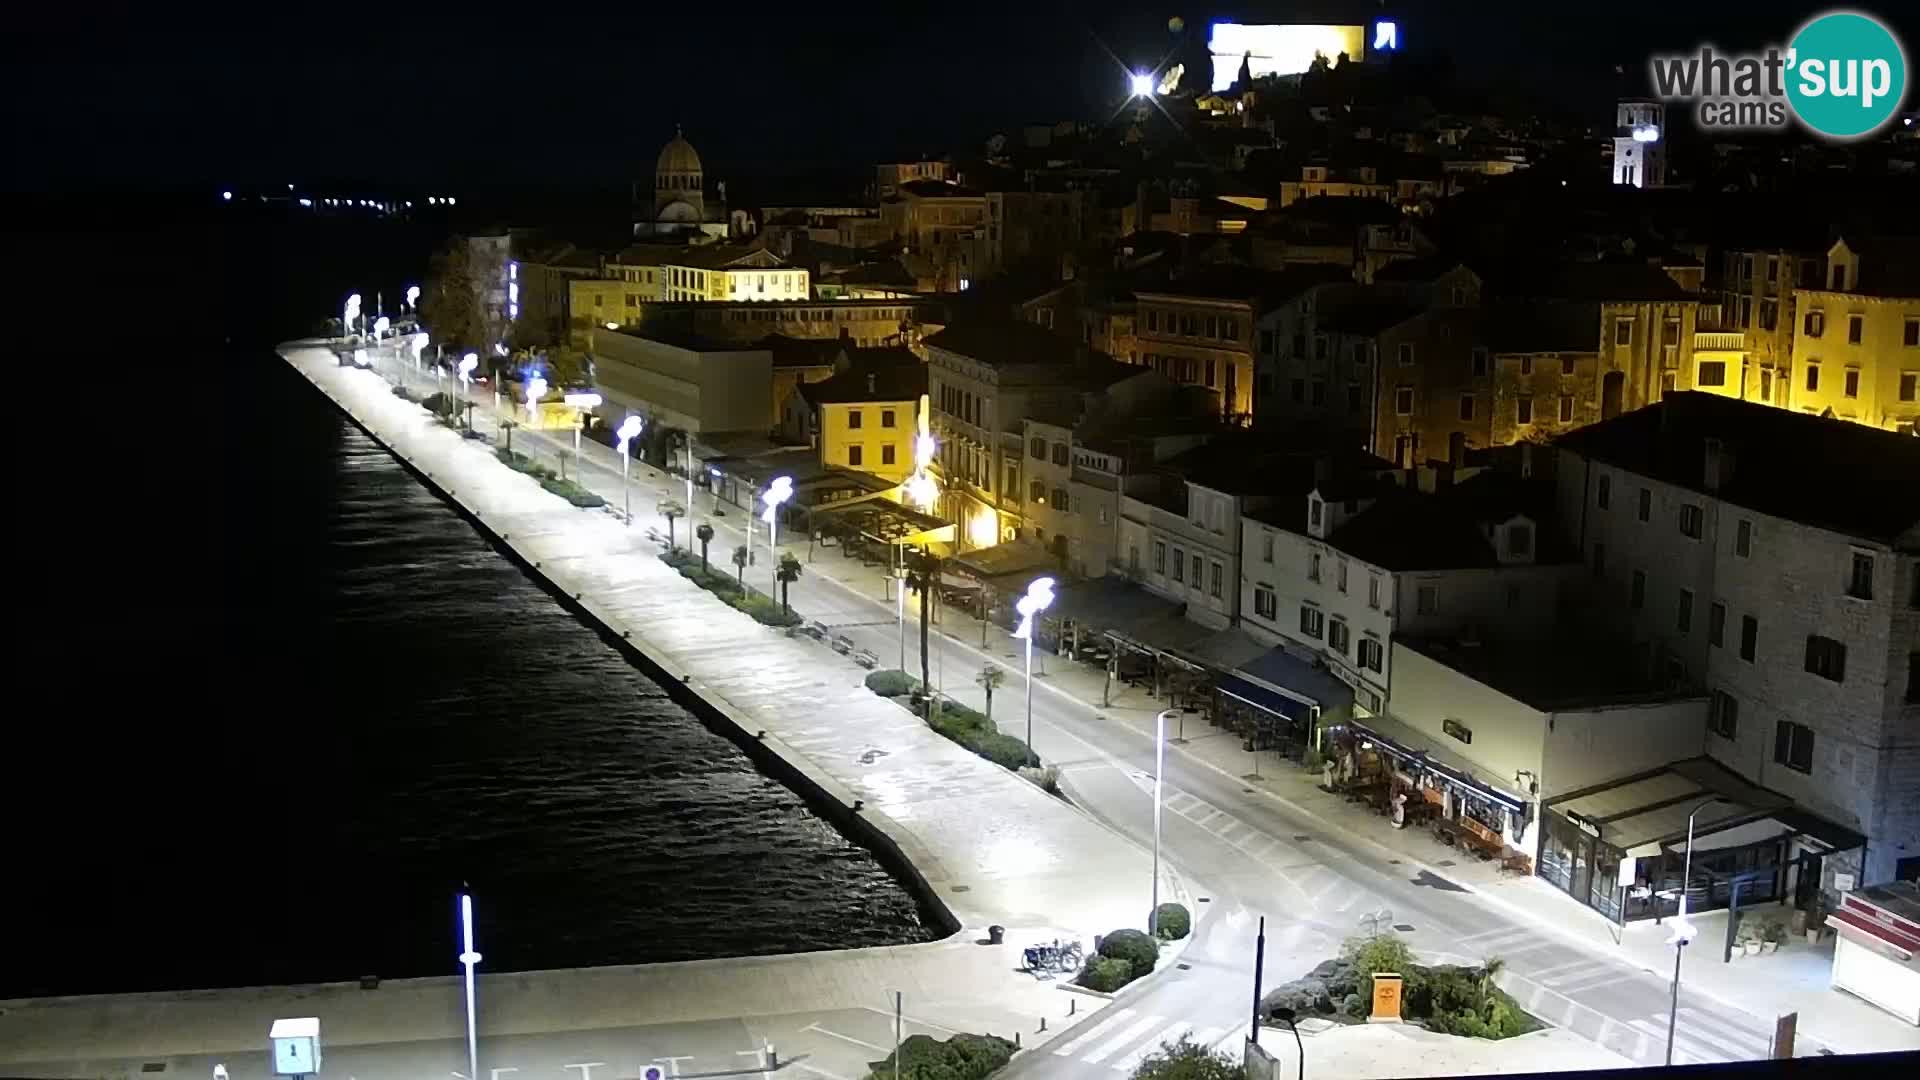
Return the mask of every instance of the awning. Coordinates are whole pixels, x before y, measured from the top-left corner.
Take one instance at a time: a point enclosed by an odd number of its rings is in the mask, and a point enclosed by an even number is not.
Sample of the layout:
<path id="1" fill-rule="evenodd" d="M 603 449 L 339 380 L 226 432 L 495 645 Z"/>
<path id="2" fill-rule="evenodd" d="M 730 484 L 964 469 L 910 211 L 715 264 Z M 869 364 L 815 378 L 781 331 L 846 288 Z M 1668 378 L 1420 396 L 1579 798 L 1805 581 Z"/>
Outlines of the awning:
<path id="1" fill-rule="evenodd" d="M 1024 592 L 1030 582 L 1039 577 L 1050 575 L 1058 576 L 1058 558 L 1036 542 L 1022 538 L 958 555 L 948 561 L 947 566 L 950 572 L 967 576 L 1005 595 Z"/>
<path id="2" fill-rule="evenodd" d="M 1269 646 L 1254 641 L 1239 629 L 1228 629 L 1213 633 L 1195 642 L 1169 650 L 1177 658 L 1191 662 L 1205 668 L 1223 672 L 1230 671 L 1253 661 L 1270 650 Z"/>
<path id="3" fill-rule="evenodd" d="M 1827 915 L 1826 924 L 1842 932 L 1869 939 L 1871 943 L 1896 953 L 1901 961 L 1910 961 L 1916 952 L 1920 952 L 1920 939 L 1889 926 L 1883 925 L 1856 910 L 1845 908 Z"/>
<path id="4" fill-rule="evenodd" d="M 1684 844 L 1692 814 L 1695 851 L 1727 849 L 1794 835 L 1807 835 L 1842 849 L 1864 842 L 1854 833 L 1796 806 L 1784 796 L 1751 783 L 1712 759 L 1703 757 L 1680 760 L 1663 767 L 1559 795 L 1545 803 L 1551 809 L 1598 824 L 1607 842 L 1642 857 Z"/>
<path id="5" fill-rule="evenodd" d="M 1257 684 L 1233 673 L 1220 674 L 1216 687 L 1220 694 L 1258 709 L 1311 725 L 1316 706 L 1296 695 L 1291 696 Z"/>
<path id="6" fill-rule="evenodd" d="M 1696 835 L 1692 848 L 1696 854 L 1713 851 L 1737 848 L 1794 834 L 1798 831 L 1769 816 L 1700 836 Z M 1684 848 L 1684 841 L 1669 841 L 1664 845 L 1668 850 L 1679 851 Z"/>
<path id="7" fill-rule="evenodd" d="M 1492 785 L 1474 774 L 1470 765 L 1437 746 L 1424 735 L 1389 716 L 1376 716 L 1348 722 L 1354 731 L 1375 744 L 1375 748 L 1403 762 L 1434 773 L 1458 786 L 1463 787 L 1516 814 L 1525 813 L 1526 800 Z"/>

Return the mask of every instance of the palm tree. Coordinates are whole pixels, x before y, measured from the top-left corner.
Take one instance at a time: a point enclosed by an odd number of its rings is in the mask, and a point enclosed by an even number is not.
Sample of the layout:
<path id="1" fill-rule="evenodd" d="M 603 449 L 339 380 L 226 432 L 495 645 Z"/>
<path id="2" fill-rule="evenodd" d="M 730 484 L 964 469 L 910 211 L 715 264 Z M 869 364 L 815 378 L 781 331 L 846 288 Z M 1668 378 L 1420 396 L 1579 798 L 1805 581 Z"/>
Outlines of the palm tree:
<path id="1" fill-rule="evenodd" d="M 923 549 L 911 554 L 907 585 L 920 596 L 920 645 L 922 674 L 921 683 L 923 687 L 932 685 L 929 660 L 930 612 L 933 597 L 937 595 L 941 570 L 941 561 L 939 557 Z"/>
<path id="2" fill-rule="evenodd" d="M 700 543 L 703 574 L 708 571 L 708 547 L 716 532 L 710 523 L 701 523 L 694 532 Z"/>
<path id="3" fill-rule="evenodd" d="M 1487 957 L 1483 962 L 1483 974 L 1481 978 L 1479 988 L 1483 1002 L 1488 996 L 1495 983 L 1498 976 L 1506 966 L 1506 961 L 1499 957 Z"/>
<path id="4" fill-rule="evenodd" d="M 774 575 L 781 586 L 781 600 L 784 613 L 791 614 L 788 599 L 789 585 L 802 575 L 803 567 L 799 560 L 791 553 L 782 553 Z"/>
<path id="5" fill-rule="evenodd" d="M 736 565 L 740 583 L 744 586 L 744 571 L 749 561 L 749 549 L 744 545 L 738 545 L 732 553 L 732 561 Z"/>
<path id="6" fill-rule="evenodd" d="M 995 690 L 1003 684 L 1006 677 L 1004 671 L 996 665 L 988 664 L 977 674 L 974 681 L 985 690 L 985 713 L 990 723 L 992 718 L 992 701 Z"/>
<path id="7" fill-rule="evenodd" d="M 658 502 L 657 509 L 666 519 L 669 527 L 669 550 L 672 551 L 674 547 L 674 523 L 677 517 L 682 516 L 685 512 L 685 508 L 678 503 L 670 499 L 663 499 Z"/>

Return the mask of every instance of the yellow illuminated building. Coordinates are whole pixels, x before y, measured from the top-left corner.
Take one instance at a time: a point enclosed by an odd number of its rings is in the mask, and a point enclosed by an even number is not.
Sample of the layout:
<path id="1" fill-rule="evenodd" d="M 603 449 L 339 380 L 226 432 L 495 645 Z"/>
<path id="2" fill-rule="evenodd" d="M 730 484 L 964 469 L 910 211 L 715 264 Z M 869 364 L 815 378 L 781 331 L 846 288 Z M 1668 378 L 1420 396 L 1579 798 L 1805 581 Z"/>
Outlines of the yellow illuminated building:
<path id="1" fill-rule="evenodd" d="M 823 465 L 857 469 L 899 484 L 915 471 L 914 451 L 927 384 L 927 366 L 905 348 L 845 349 L 836 365 L 839 370 L 830 378 L 798 387 L 799 406 L 812 410 L 811 430 Z"/>
<path id="2" fill-rule="evenodd" d="M 1889 288 L 1896 279 L 1889 252 L 1857 248 L 1842 238 L 1828 253 L 1824 288 L 1796 288 L 1789 406 L 1809 413 L 1827 415 L 1891 430 L 1913 432 L 1920 419 L 1920 295 L 1899 295 L 1920 290 Z M 1914 256 L 1900 251 L 1899 257 L 1910 260 Z"/>

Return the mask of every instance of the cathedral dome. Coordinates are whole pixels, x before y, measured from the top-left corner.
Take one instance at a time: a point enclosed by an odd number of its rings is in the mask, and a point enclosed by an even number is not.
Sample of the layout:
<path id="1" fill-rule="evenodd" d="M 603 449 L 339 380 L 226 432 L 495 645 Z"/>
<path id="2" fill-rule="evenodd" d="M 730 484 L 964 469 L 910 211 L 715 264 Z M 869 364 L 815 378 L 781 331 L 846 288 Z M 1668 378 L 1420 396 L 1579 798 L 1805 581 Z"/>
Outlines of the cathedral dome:
<path id="1" fill-rule="evenodd" d="M 655 173 L 662 175 L 669 174 L 699 174 L 703 171 L 700 156 L 677 130 L 675 136 L 660 152 Z"/>

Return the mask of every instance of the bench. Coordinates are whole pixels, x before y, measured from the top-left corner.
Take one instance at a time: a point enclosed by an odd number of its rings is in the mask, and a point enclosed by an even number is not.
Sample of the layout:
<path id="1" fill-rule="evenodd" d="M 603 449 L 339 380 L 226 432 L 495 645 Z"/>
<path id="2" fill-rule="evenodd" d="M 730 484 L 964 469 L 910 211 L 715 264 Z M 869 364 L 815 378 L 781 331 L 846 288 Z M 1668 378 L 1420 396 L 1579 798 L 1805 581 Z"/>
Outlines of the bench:
<path id="1" fill-rule="evenodd" d="M 865 669 L 872 670 L 878 666 L 879 660 L 876 654 L 869 650 L 864 649 L 852 654 L 853 660 Z"/>
<path id="2" fill-rule="evenodd" d="M 830 646 L 834 651 L 843 655 L 849 655 L 853 649 L 853 643 L 847 635 L 834 635 L 829 642 Z"/>

